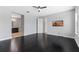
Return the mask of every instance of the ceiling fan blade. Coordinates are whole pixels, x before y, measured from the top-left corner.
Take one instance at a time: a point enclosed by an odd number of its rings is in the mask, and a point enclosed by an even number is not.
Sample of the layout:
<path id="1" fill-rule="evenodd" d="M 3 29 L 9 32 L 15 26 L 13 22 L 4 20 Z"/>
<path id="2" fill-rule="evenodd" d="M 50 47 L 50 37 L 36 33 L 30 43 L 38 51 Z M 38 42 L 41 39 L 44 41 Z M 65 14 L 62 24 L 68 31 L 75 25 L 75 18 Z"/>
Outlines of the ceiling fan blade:
<path id="1" fill-rule="evenodd" d="M 47 8 L 47 6 L 42 6 L 44 7 L 38 6 L 32 6 L 35 8 L 40 9 Z"/>
<path id="2" fill-rule="evenodd" d="M 35 8 L 39 9 L 41 7 L 39 6 L 32 6 Z"/>
<path id="3" fill-rule="evenodd" d="M 47 8 L 47 6 L 46 6 L 42 7 L 39 8 L 42 9 Z"/>

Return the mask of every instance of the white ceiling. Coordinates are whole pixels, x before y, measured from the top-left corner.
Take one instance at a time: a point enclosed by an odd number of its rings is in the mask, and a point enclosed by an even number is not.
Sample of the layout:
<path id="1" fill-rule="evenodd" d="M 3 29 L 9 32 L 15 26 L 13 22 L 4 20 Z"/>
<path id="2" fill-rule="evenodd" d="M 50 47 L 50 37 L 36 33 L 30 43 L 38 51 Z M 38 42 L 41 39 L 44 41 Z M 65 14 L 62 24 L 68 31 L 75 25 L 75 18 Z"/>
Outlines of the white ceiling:
<path id="1" fill-rule="evenodd" d="M 6 7 L 0 7 L 0 9 L 3 8 L 5 9 L 3 10 L 8 10 L 8 9 L 12 11 L 13 12 L 20 13 L 18 14 L 28 15 L 29 14 L 29 15 L 42 16 L 46 16 L 52 14 L 61 12 L 69 10 L 74 9 L 74 6 L 47 6 L 47 8 L 43 9 L 42 8 L 38 14 L 38 10 L 37 9 L 32 7 L 33 6 L 8 6 L 10 7 L 4 6 Z M 30 11 L 30 13 L 26 13 L 28 12 L 26 11 Z"/>
<path id="2" fill-rule="evenodd" d="M 74 9 L 74 7 L 70 6 L 55 6 L 51 7 L 53 6 L 49 6 L 45 9 L 41 10 L 42 11 L 38 14 L 41 16 L 44 16 L 53 14 L 66 11 L 69 10 Z"/>

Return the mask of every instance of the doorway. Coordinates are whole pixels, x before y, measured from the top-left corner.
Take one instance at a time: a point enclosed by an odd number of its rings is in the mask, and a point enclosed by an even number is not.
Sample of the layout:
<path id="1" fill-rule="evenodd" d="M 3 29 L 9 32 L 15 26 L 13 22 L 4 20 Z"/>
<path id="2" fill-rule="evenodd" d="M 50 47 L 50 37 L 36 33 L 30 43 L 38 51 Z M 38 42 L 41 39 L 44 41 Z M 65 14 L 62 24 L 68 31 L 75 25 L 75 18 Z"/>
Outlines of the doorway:
<path id="1" fill-rule="evenodd" d="M 12 20 L 11 18 L 12 22 L 12 38 L 21 37 L 19 36 L 24 36 L 24 15 L 19 14 L 17 13 L 13 13 L 12 16 Z"/>

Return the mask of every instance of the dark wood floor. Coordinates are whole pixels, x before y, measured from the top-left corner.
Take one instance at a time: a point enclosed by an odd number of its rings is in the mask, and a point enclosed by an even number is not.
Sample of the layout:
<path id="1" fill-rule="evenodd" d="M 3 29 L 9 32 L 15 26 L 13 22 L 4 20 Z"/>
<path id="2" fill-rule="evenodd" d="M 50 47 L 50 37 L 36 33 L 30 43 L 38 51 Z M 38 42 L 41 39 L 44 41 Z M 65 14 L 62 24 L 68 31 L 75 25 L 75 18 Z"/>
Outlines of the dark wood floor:
<path id="1" fill-rule="evenodd" d="M 33 35 L 23 36 L 25 37 L 19 37 L 15 38 L 15 42 L 18 44 L 16 44 L 19 52 L 78 52 L 79 50 L 79 49 L 74 39 L 73 38 L 69 38 L 58 36 L 43 34 L 37 34 L 39 35 L 35 34 L 31 34 Z M 10 52 L 11 50 L 11 46 L 12 40 L 6 40 L 4 41 L 0 41 L 0 52 Z"/>

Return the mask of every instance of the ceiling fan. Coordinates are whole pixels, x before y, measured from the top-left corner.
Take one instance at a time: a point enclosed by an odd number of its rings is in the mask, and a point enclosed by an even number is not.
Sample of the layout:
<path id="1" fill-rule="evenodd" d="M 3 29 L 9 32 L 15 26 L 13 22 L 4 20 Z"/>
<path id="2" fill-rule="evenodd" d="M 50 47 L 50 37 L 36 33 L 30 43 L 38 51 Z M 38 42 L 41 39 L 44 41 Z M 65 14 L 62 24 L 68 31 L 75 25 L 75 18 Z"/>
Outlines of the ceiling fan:
<path id="1" fill-rule="evenodd" d="M 38 9 L 38 11 L 39 13 L 41 9 L 47 8 L 47 6 L 33 6 L 34 8 Z"/>
<path id="2" fill-rule="evenodd" d="M 32 7 L 37 9 L 38 11 L 39 13 L 41 9 L 47 8 L 47 6 L 32 6 Z M 25 11 L 28 13 L 30 13 L 30 11 Z"/>
<path id="3" fill-rule="evenodd" d="M 33 6 L 34 8 L 41 9 L 47 8 L 47 6 Z"/>

